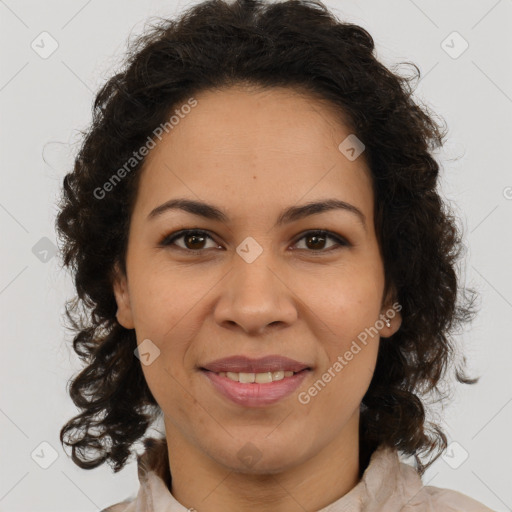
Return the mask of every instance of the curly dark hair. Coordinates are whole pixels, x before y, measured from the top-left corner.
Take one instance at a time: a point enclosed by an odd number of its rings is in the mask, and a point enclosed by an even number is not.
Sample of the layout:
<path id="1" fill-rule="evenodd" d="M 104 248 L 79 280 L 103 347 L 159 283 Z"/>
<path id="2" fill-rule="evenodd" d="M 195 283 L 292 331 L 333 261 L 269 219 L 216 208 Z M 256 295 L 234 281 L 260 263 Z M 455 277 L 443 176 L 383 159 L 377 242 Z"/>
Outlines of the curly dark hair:
<path id="1" fill-rule="evenodd" d="M 437 190 L 439 167 L 432 152 L 443 145 L 447 130 L 426 105 L 412 99 L 414 80 L 421 76 L 418 67 L 410 62 L 412 76 L 389 69 L 375 58 L 373 37 L 362 27 L 338 20 L 320 0 L 290 0 L 279 3 L 260 0 L 209 0 L 188 9 L 178 20 L 159 19 L 129 44 L 122 71 L 109 78 L 96 95 L 91 126 L 85 134 L 72 171 L 65 175 L 56 223 L 63 265 L 72 269 L 77 296 L 66 303 L 66 314 L 74 333 L 73 348 L 86 366 L 72 379 L 68 393 L 82 412 L 67 422 L 60 432 L 60 442 L 72 447 L 72 459 L 81 468 L 92 469 L 107 461 L 115 473 L 124 467 L 134 443 L 141 439 L 161 412 L 145 381 L 139 360 L 133 354 L 137 346 L 135 330 L 122 327 L 116 319 L 117 306 L 113 290 L 114 267 L 126 273 L 125 260 L 130 217 L 144 158 L 109 192 L 107 199 L 98 199 L 98 191 L 112 176 L 184 100 L 200 92 L 244 83 L 263 88 L 288 87 L 328 103 L 340 119 L 366 145 L 364 156 L 372 173 L 375 202 L 374 221 L 385 270 L 385 292 L 392 290 L 402 307 L 402 328 L 380 344 L 375 373 L 361 404 L 360 439 L 364 461 L 381 444 L 389 445 L 414 458 L 420 475 L 441 453 L 448 443 L 439 423 L 427 420 L 426 401 L 419 397 L 436 396 L 438 402 L 448 398 L 447 371 L 452 369 L 458 382 L 475 383 L 464 374 L 465 358 L 459 359 L 453 333 L 475 315 L 475 292 L 460 285 L 456 267 L 463 250 L 462 229 Z M 426 466 L 419 455 L 435 455 Z"/>

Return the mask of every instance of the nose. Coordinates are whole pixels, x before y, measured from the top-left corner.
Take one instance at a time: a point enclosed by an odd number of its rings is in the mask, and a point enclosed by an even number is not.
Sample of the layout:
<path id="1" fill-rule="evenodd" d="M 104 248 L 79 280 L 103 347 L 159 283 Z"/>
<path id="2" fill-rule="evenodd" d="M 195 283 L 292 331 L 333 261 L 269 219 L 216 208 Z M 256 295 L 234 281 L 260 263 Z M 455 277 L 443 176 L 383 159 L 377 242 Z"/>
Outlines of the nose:
<path id="1" fill-rule="evenodd" d="M 237 254 L 234 258 L 232 268 L 221 284 L 221 294 L 215 308 L 215 319 L 218 325 L 231 329 L 241 329 L 246 335 L 261 335 L 270 330 L 280 329 L 293 324 L 298 315 L 296 306 L 297 298 L 293 292 L 291 279 L 284 266 L 280 266 L 272 256 L 270 249 L 263 251 L 255 260 L 249 263 Z"/>

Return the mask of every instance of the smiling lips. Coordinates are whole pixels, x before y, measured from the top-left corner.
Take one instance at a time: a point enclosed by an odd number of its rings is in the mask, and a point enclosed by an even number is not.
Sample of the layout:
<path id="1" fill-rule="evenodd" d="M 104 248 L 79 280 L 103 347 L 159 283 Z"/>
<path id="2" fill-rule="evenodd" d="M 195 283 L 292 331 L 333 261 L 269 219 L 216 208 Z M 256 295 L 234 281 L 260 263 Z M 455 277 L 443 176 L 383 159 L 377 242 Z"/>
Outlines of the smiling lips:
<path id="1" fill-rule="evenodd" d="M 291 394 L 302 382 L 311 369 L 308 365 L 286 357 L 277 355 L 270 355 L 262 358 L 254 359 L 243 356 L 237 356 L 219 359 L 205 365 L 201 369 L 217 391 L 236 404 L 248 407 L 260 407 L 272 404 Z"/>
<path id="2" fill-rule="evenodd" d="M 216 373 L 224 372 L 249 373 L 260 373 L 278 371 L 291 371 L 296 373 L 308 368 L 308 365 L 286 357 L 278 355 L 270 355 L 262 358 L 252 359 L 245 356 L 234 356 L 215 360 L 203 366 L 202 368 Z"/>

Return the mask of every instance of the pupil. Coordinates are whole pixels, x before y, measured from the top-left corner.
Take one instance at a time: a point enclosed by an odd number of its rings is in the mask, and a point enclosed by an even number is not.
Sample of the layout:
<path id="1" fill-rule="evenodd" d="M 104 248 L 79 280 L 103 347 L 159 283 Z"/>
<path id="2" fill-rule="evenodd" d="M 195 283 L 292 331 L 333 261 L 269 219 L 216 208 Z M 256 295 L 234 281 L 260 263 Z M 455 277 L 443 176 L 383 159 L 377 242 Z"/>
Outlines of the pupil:
<path id="1" fill-rule="evenodd" d="M 190 235 L 187 239 L 187 243 L 191 242 L 189 241 L 192 240 L 203 239 L 204 241 L 204 237 L 200 235 Z M 192 249 L 197 249 L 197 247 L 192 247 Z M 199 244 L 201 243 L 200 241 Z M 193 246 L 193 243 L 192 244 Z"/>
<path id="2" fill-rule="evenodd" d="M 325 237 L 321 235 L 312 235 L 308 237 L 309 240 L 313 240 L 318 244 L 319 239 L 320 240 L 325 241 Z M 313 248 L 315 248 L 315 242 L 313 244 Z M 321 241 L 320 244 L 321 246 Z M 316 248 L 318 248 L 317 246 Z"/>

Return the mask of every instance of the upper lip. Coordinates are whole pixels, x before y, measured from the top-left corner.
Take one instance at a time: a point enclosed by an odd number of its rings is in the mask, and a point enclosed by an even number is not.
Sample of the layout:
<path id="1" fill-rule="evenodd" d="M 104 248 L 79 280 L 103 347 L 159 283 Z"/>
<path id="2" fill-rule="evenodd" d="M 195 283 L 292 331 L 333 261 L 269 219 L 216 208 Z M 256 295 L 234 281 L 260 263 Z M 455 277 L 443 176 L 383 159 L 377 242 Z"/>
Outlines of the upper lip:
<path id="1" fill-rule="evenodd" d="M 254 359 L 240 355 L 214 360 L 202 366 L 202 368 L 216 373 L 222 372 L 249 373 L 260 373 L 283 370 L 297 372 L 311 368 L 307 364 L 279 355 L 270 355 L 260 358 Z"/>

